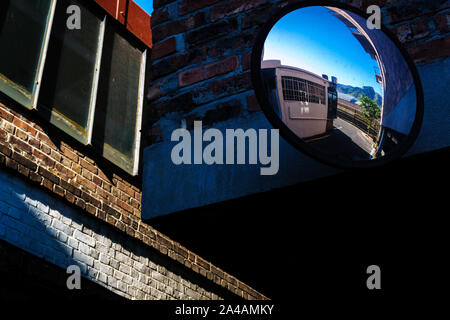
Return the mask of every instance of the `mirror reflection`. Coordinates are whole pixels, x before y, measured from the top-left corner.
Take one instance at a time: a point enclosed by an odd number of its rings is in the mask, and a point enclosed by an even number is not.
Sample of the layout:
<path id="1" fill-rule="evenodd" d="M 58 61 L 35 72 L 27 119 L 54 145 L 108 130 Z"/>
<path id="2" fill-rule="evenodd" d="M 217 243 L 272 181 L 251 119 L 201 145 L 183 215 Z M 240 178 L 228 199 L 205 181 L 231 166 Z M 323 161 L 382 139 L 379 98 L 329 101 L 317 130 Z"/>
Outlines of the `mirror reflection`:
<path id="1" fill-rule="evenodd" d="M 398 48 L 382 30 L 368 29 L 366 20 L 355 13 L 337 8 L 313 6 L 294 10 L 280 19 L 273 27 L 266 38 L 261 58 L 261 75 L 267 104 L 270 108 L 295 135 L 333 161 L 356 161 L 376 159 L 384 156 L 400 146 L 412 129 L 416 114 L 416 91 L 411 71 Z"/>

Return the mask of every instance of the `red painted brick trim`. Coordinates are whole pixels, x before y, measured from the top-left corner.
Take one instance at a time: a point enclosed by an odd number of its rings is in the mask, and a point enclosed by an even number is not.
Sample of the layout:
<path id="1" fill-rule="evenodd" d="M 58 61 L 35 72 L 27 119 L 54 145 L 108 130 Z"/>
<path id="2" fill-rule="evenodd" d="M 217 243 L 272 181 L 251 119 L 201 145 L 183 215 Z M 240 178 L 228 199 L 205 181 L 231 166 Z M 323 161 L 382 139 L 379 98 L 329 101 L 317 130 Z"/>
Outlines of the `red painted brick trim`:
<path id="1" fill-rule="evenodd" d="M 151 19 L 150 15 L 141 8 L 132 0 L 93 0 L 110 14 L 111 16 L 122 24 L 139 39 L 150 48 L 152 48 L 152 42 Z"/>

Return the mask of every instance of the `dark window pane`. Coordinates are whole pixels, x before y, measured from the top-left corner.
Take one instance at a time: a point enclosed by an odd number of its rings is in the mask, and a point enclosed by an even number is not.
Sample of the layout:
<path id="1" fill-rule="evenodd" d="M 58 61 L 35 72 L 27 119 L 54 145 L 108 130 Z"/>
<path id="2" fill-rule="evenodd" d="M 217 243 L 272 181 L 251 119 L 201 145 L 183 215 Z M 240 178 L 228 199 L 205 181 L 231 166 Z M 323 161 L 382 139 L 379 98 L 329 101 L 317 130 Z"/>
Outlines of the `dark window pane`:
<path id="1" fill-rule="evenodd" d="M 46 26 L 51 4 L 51 0 L 0 0 L 0 66 L 1 82 L 5 82 L 6 78 L 23 88 L 30 93 L 33 93 L 41 55 L 45 34 Z"/>
<path id="2" fill-rule="evenodd" d="M 126 165 L 128 171 L 132 169 L 132 161 L 134 157 L 137 116 L 139 97 L 140 74 L 142 62 L 143 51 L 117 31 L 111 25 L 106 26 L 101 73 L 98 92 L 93 139 L 96 145 L 101 147 L 105 156 L 118 165 Z"/>
<path id="3" fill-rule="evenodd" d="M 94 14 L 77 1 L 59 1 L 57 5 L 47 58 L 40 95 L 40 106 L 52 111 L 51 122 L 71 134 L 76 136 L 80 135 L 85 136 L 88 128 L 89 113 L 93 88 L 97 54 L 99 49 L 99 39 L 101 24 L 101 19 Z M 78 5 L 81 10 L 82 24 L 80 30 L 69 30 L 66 26 L 66 20 L 68 16 L 66 12 L 67 7 L 73 4 Z"/>

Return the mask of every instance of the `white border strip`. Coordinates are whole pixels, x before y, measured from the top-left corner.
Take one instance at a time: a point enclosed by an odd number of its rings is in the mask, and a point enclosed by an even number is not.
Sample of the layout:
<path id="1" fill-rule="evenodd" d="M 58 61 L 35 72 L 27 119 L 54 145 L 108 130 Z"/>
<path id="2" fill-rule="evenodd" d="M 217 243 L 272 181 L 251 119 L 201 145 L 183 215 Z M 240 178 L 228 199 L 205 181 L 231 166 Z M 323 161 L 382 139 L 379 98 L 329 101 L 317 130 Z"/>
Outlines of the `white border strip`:
<path id="1" fill-rule="evenodd" d="M 91 98 L 90 105 L 88 130 L 87 134 L 86 145 L 92 145 L 92 139 L 93 129 L 95 117 L 95 113 L 97 100 L 98 86 L 101 67 L 101 63 L 104 44 L 104 39 L 105 29 L 107 18 L 107 16 L 105 15 L 100 27 L 97 51 L 97 55 L 96 59 L 94 75 L 92 91 L 91 92 Z"/>
<path id="2" fill-rule="evenodd" d="M 146 48 L 142 55 L 142 60 L 140 74 L 140 82 L 139 89 L 138 106 L 136 124 L 136 131 L 135 150 L 134 159 L 133 176 L 138 175 L 139 167 L 139 162 L 141 139 L 142 134 L 141 133 L 142 127 L 143 105 L 144 100 L 145 78 L 146 70 L 147 52 Z"/>
<path id="3" fill-rule="evenodd" d="M 55 12 L 56 4 L 57 0 L 53 0 L 49 15 L 45 37 L 40 59 L 40 64 L 35 84 L 35 90 L 31 107 L 32 109 L 36 109 L 40 90 L 41 84 L 47 53 L 49 42 L 51 34 Z"/>

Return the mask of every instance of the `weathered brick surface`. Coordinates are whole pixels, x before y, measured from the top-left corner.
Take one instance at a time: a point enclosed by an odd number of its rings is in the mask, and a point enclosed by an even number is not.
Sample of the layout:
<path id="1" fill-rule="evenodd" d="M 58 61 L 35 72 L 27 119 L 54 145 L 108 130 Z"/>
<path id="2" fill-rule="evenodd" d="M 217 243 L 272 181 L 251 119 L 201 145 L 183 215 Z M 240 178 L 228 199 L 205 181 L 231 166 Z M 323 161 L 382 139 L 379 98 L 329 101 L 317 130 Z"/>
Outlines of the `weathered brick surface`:
<path id="1" fill-rule="evenodd" d="M 414 47 L 408 48 L 408 50 L 412 58 L 417 62 L 430 63 L 434 60 L 443 56 L 443 55 L 450 56 L 450 36 L 445 37 L 447 38 L 442 38 L 422 43 Z"/>
<path id="2" fill-rule="evenodd" d="M 210 262 L 205 262 L 202 267 L 196 263 L 196 255 L 144 223 L 140 219 L 142 194 L 138 184 L 131 182 L 128 177 L 118 172 L 104 171 L 103 167 L 90 157 L 63 141 L 57 141 L 53 133 L 51 139 L 45 129 L 25 116 L 8 107 L 0 102 L 0 173 L 6 177 L 4 170 L 8 169 L 27 179 L 34 187 L 21 187 L 39 194 L 39 186 L 57 198 L 59 203 L 65 202 L 67 206 L 72 205 L 83 211 L 85 215 L 96 219 L 91 221 L 89 226 L 95 226 L 103 221 L 115 228 L 121 237 L 131 237 L 139 240 L 142 246 L 155 249 L 178 266 L 192 270 L 208 281 Z M 121 293 L 128 298 L 169 298 L 168 293 L 155 291 L 148 293 L 139 293 L 139 289 L 126 287 L 128 291 Z M 92 267 L 97 258 L 97 253 L 74 251 L 71 258 Z M 218 114 L 225 118 L 229 114 L 224 111 L 228 108 L 239 112 L 240 106 L 239 104 L 224 104 L 218 113 L 206 114 L 211 123 Z M 247 296 L 247 292 L 239 291 L 237 285 L 229 287 L 229 282 L 221 278 L 220 286 L 242 297 Z M 7 185 L 2 177 L 1 189 L 14 192 L 20 183 L 13 182 L 13 186 Z M 93 246 L 94 242 L 77 233 L 73 240 Z M 113 290 L 120 290 L 116 283 L 117 279 L 111 279 L 111 286 L 108 281 L 104 284 Z M 189 298 L 185 293 L 173 294 L 172 298 Z M 194 298 L 213 298 L 213 294 L 202 295 L 197 293 Z M 211 66 L 207 72 L 221 72 L 222 68 Z M 98 279 L 108 279 L 95 269 Z M 9 243 L 16 244 L 13 238 L 8 238 Z M 61 225 L 55 221 L 55 228 Z M 161 113 L 166 108 L 161 105 Z M 56 201 L 48 198 L 49 203 Z M 173 288 L 169 287 L 168 291 L 172 292 Z M 3 218 L 0 214 L 0 225 Z M 259 294 L 257 298 L 264 298 Z M 67 207 L 70 212 L 74 210 Z"/>
<path id="3" fill-rule="evenodd" d="M 95 217 L 87 215 L 77 208 L 69 207 L 62 199 L 57 199 L 20 179 L 11 173 L 2 171 L 0 173 L 0 239 L 1 239 L 64 269 L 71 265 L 79 266 L 84 277 L 95 282 L 124 297 L 131 299 L 219 299 L 233 297 L 232 293 L 210 285 L 208 278 L 199 279 L 199 275 L 187 275 L 183 266 L 174 266 L 170 258 L 157 253 L 145 244 L 134 241 L 114 228 L 105 224 L 99 224 Z M 185 260 L 188 256 L 188 251 L 180 246 L 177 251 Z M 60 279 L 59 287 L 65 287 L 65 279 Z M 228 282 L 238 285 L 234 278 L 230 278 Z M 210 268 L 208 262 L 203 262 L 204 267 Z"/>
<path id="4" fill-rule="evenodd" d="M 179 10 L 179 14 L 182 15 L 192 12 L 193 12 L 219 2 L 221 0 L 183 0 L 178 3 Z"/>
<path id="5" fill-rule="evenodd" d="M 180 20 L 174 21 L 169 22 L 160 26 L 152 26 L 152 30 L 153 42 L 157 43 L 171 36 L 188 31 L 189 30 L 196 28 L 206 23 L 205 15 L 202 13 L 197 14 Z"/>
<path id="6" fill-rule="evenodd" d="M 213 22 L 231 15 L 237 14 L 243 12 L 248 11 L 265 3 L 265 0 L 250 0 L 246 1 L 236 0 L 231 0 L 218 4 L 210 9 L 210 14 L 211 20 Z"/>
<path id="7" fill-rule="evenodd" d="M 425 1 L 421 0 L 398 0 L 388 5 L 387 12 L 390 19 L 390 23 L 396 23 L 409 20 L 414 21 L 418 17 L 426 15 L 433 15 L 441 10 L 448 9 L 450 5 L 448 0 L 429 0 Z"/>
<path id="8" fill-rule="evenodd" d="M 176 38 L 172 37 L 155 45 L 152 50 L 152 59 L 156 60 L 160 58 L 171 54 L 176 52 Z"/>
<path id="9" fill-rule="evenodd" d="M 232 57 L 229 57 L 223 60 L 204 66 L 191 70 L 186 71 L 179 74 L 179 83 L 180 87 L 187 86 L 211 78 L 231 72 L 236 70 L 238 65 L 238 60 L 236 56 Z"/>
<path id="10" fill-rule="evenodd" d="M 439 31 L 443 33 L 447 33 L 450 32 L 450 12 L 446 12 L 446 13 L 439 14 L 433 17 L 433 21 L 436 27 Z"/>
<path id="11" fill-rule="evenodd" d="M 152 64 L 151 75 L 152 79 L 156 79 L 165 76 L 185 67 L 191 64 L 197 63 L 205 60 L 204 52 L 201 48 L 197 48 L 180 54 L 171 55 L 164 59 L 158 61 Z"/>

